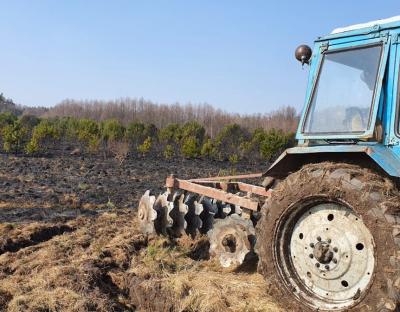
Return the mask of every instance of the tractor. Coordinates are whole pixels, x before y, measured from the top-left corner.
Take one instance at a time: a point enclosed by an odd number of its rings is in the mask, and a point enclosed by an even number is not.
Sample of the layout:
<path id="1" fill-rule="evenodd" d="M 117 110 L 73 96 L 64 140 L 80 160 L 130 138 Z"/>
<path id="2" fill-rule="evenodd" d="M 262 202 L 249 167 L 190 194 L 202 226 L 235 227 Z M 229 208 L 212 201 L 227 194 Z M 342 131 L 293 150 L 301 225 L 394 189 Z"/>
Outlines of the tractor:
<path id="1" fill-rule="evenodd" d="M 287 149 L 264 173 L 184 180 L 172 175 L 166 178 L 166 192 L 156 197 L 148 190 L 139 201 L 138 216 L 143 233 L 154 233 L 171 237 L 209 235 L 210 253 L 224 267 L 241 266 L 251 252 L 258 256 L 258 269 L 272 288 L 274 297 L 288 303 L 288 311 L 400 311 L 400 73 L 400 16 L 388 19 L 336 29 L 328 35 L 316 39 L 313 49 L 303 44 L 296 49 L 295 56 L 304 65 L 309 66 L 309 77 L 305 103 L 296 135 L 297 146 Z M 247 182 L 258 178 L 263 183 L 257 184 Z"/>

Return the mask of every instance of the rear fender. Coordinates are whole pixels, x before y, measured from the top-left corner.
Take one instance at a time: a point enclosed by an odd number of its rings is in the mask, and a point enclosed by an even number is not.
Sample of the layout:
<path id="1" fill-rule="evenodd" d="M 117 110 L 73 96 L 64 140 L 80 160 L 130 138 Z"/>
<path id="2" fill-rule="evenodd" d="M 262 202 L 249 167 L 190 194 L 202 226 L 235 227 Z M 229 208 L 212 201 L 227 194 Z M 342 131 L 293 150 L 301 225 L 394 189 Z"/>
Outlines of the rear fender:
<path id="1" fill-rule="evenodd" d="M 396 178 L 400 178 L 400 158 L 388 147 L 376 144 L 377 145 L 333 145 L 323 146 L 301 147 L 296 147 L 288 149 L 274 162 L 264 174 L 264 176 L 269 176 L 279 178 L 285 177 L 292 172 L 299 170 L 304 164 L 315 163 L 326 161 L 339 162 L 349 162 L 357 164 L 369 165 L 381 169 L 388 175 Z"/>

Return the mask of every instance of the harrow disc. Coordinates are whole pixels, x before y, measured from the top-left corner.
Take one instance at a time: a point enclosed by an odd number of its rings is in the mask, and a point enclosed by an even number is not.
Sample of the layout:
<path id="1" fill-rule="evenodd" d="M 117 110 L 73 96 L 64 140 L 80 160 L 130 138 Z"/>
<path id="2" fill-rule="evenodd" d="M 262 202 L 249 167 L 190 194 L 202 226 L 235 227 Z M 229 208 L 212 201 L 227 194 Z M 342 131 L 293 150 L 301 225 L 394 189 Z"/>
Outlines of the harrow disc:
<path id="1" fill-rule="evenodd" d="M 217 211 L 215 215 L 215 218 L 219 219 L 223 219 L 227 217 L 228 215 L 232 213 L 232 208 L 230 204 L 227 204 L 223 202 L 214 200 L 213 203 L 216 207 Z"/>
<path id="2" fill-rule="evenodd" d="M 185 232 L 185 228 L 188 226 L 186 222 L 185 217 L 188 211 L 188 206 L 184 202 L 184 194 L 174 193 L 172 201 L 172 205 L 169 206 L 167 219 L 168 221 L 168 233 L 173 237 L 178 237 L 182 236 Z"/>
<path id="3" fill-rule="evenodd" d="M 188 194 L 185 199 L 185 203 L 188 207 L 188 211 L 185 217 L 186 223 L 187 221 L 186 233 L 191 236 L 194 237 L 197 235 L 199 230 L 202 226 L 202 220 L 200 219 L 200 215 L 203 210 L 204 209 L 202 204 L 197 201 L 197 196 L 193 194 Z"/>
<path id="4" fill-rule="evenodd" d="M 147 190 L 143 196 L 141 198 L 138 208 L 138 216 L 140 224 L 141 231 L 145 234 L 151 234 L 155 232 L 154 221 L 157 217 L 157 212 L 154 208 L 154 204 L 156 200 L 155 196 L 151 195 L 149 190 Z"/>
<path id="5" fill-rule="evenodd" d="M 172 208 L 170 207 L 173 207 L 173 202 L 169 202 L 168 199 L 168 195 L 170 195 L 166 192 L 164 193 L 159 195 L 156 200 L 154 204 L 154 210 L 156 211 L 157 215 L 156 219 L 154 221 L 154 227 L 157 234 L 167 235 L 167 227 L 169 223 L 168 220 L 167 215 L 168 217 L 168 213 Z"/>
<path id="6" fill-rule="evenodd" d="M 207 234 L 207 232 L 213 228 L 214 218 L 214 217 L 217 212 L 217 206 L 213 204 L 209 198 L 202 197 L 199 202 L 203 205 L 203 210 L 200 214 L 199 216 L 202 222 L 202 225 L 199 230 L 201 234 Z"/>
<path id="7" fill-rule="evenodd" d="M 218 259 L 222 267 L 233 267 L 241 265 L 243 263 L 246 256 L 249 252 L 253 251 L 255 240 L 255 230 L 251 221 L 242 218 L 235 213 L 224 219 L 218 220 L 215 222 L 213 230 L 209 230 L 208 234 L 210 241 L 210 255 Z"/>

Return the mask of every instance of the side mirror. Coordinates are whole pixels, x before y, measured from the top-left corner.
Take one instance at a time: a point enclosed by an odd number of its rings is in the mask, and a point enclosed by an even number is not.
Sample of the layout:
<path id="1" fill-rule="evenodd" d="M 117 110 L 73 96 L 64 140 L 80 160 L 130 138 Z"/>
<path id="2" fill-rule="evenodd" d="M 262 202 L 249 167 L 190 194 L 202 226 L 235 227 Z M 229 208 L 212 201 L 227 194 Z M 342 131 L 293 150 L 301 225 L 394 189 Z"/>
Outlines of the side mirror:
<path id="1" fill-rule="evenodd" d="M 296 49 L 295 54 L 295 56 L 298 61 L 302 63 L 302 65 L 307 64 L 309 64 L 312 54 L 312 49 L 307 45 L 301 45 Z"/>

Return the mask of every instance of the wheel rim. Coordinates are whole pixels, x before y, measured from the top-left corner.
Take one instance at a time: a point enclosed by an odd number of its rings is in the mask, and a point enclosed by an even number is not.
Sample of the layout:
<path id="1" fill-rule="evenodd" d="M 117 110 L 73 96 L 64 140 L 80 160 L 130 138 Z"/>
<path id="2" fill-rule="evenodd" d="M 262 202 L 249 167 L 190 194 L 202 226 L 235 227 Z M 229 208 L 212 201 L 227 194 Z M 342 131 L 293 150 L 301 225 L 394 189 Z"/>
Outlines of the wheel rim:
<path id="1" fill-rule="evenodd" d="M 275 264 L 288 290 L 294 293 L 297 298 L 311 307 L 323 310 L 342 310 L 357 304 L 363 297 L 368 290 L 374 273 L 375 261 L 374 251 L 375 247 L 372 235 L 359 216 L 348 206 L 342 203 L 319 198 L 302 201 L 292 206 L 281 216 L 276 228 L 274 240 L 274 256 Z"/>

